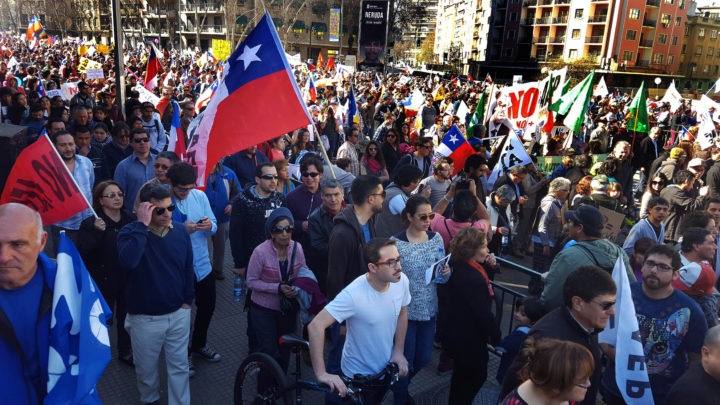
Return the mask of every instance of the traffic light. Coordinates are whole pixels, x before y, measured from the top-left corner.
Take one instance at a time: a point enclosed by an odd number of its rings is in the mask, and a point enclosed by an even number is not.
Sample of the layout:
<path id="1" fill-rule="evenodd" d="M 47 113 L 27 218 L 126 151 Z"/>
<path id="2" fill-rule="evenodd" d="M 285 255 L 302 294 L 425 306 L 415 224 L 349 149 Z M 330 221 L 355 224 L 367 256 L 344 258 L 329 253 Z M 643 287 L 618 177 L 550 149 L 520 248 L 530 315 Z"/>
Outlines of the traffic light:
<path id="1" fill-rule="evenodd" d="M 421 39 L 419 38 L 417 38 L 416 42 L 416 46 L 419 47 L 421 46 Z"/>

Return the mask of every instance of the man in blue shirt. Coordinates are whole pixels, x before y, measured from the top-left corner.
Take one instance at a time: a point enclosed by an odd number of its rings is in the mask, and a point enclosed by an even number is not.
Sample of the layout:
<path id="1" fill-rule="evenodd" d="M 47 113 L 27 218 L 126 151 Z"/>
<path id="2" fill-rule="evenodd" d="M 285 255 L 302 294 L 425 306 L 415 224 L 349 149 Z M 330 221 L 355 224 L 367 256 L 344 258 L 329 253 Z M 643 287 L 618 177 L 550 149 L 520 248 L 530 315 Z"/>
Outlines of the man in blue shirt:
<path id="1" fill-rule="evenodd" d="M 55 279 L 56 265 L 42 252 L 48 236 L 42 229 L 42 221 L 38 213 L 26 206 L 14 203 L 0 205 L 0 365 L 0 390 L 3 396 L 3 400 L 13 404 L 30 405 L 41 404 L 47 390 L 51 305 L 54 286 L 47 280 Z"/>
<path id="2" fill-rule="evenodd" d="M 150 139 L 146 131 L 142 128 L 134 128 L 130 134 L 130 145 L 133 151 L 131 155 L 121 161 L 115 170 L 114 180 L 118 183 L 125 194 L 125 201 L 130 202 L 135 201 L 137 195 L 141 187 L 148 181 L 155 177 L 154 166 L 156 155 L 150 152 Z M 127 203 L 125 208 L 128 213 L 132 213 L 133 208 L 133 204 Z"/>
<path id="3" fill-rule="evenodd" d="M 250 185 L 256 184 L 255 180 L 256 168 L 264 163 L 269 163 L 268 158 L 262 152 L 257 149 L 257 146 L 251 146 L 251 147 L 233 154 L 225 158 L 224 165 L 230 168 L 235 173 L 242 188 L 246 188 Z"/>

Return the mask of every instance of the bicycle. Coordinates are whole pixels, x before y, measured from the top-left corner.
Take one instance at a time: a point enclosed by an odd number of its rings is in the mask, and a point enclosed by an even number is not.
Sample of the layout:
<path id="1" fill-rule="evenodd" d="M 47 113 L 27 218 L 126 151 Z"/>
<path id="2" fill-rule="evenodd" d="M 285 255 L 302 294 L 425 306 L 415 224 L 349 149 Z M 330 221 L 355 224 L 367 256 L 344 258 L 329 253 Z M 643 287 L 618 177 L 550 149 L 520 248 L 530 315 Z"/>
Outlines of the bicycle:
<path id="1" fill-rule="evenodd" d="M 251 353 L 241 364 L 235 377 L 234 396 L 234 405 L 241 405 L 302 405 L 302 391 L 309 390 L 329 393 L 330 389 L 326 386 L 313 381 L 301 379 L 301 353 L 309 349 L 309 342 L 292 335 L 282 335 L 279 340 L 280 347 L 295 355 L 295 371 L 291 374 L 295 377 L 293 382 L 288 382 L 285 374 L 280 366 L 274 358 L 264 353 Z M 364 391 L 374 386 L 391 388 L 398 380 L 399 372 L 397 364 L 389 363 L 385 368 L 375 375 L 365 376 L 357 374 L 352 378 L 340 376 L 348 389 L 348 395 L 354 405 L 365 405 Z"/>

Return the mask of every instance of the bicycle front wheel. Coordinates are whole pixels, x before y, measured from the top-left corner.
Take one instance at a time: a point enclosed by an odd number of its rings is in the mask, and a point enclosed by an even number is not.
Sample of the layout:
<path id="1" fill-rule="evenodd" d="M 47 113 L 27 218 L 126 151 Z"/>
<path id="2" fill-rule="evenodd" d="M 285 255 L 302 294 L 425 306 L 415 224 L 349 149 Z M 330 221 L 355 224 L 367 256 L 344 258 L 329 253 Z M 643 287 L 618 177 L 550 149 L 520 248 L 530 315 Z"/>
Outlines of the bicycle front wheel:
<path id="1" fill-rule="evenodd" d="M 287 381 L 284 373 L 274 358 L 264 353 L 252 353 L 244 360 L 236 374 L 234 392 L 234 405 L 291 405 L 291 399 L 287 387 Z"/>

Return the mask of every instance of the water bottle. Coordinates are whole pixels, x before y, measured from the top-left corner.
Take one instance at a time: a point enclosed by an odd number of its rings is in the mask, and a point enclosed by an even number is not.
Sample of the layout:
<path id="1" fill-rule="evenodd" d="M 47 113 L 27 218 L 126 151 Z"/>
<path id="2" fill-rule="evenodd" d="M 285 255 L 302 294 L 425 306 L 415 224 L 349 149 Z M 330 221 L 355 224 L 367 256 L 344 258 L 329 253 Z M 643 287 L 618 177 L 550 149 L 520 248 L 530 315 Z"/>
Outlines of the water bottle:
<path id="1" fill-rule="evenodd" d="M 242 297 L 245 284 L 245 280 L 242 277 L 238 276 L 235 279 L 234 283 L 234 287 L 233 294 L 235 303 L 236 302 L 240 302 Z"/>
<path id="2" fill-rule="evenodd" d="M 507 235 L 503 235 L 502 238 L 502 247 L 505 248 L 508 246 L 509 242 L 509 236 Z"/>

